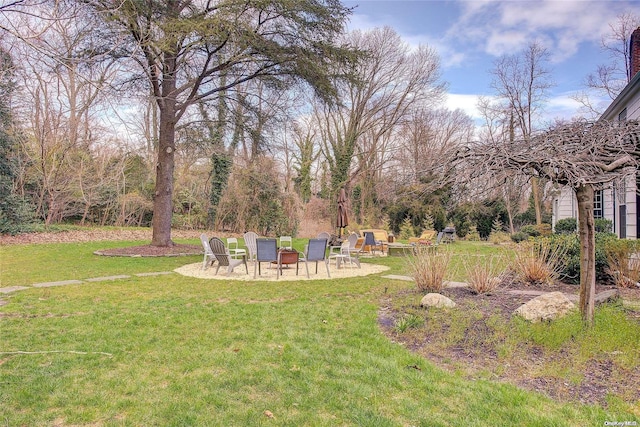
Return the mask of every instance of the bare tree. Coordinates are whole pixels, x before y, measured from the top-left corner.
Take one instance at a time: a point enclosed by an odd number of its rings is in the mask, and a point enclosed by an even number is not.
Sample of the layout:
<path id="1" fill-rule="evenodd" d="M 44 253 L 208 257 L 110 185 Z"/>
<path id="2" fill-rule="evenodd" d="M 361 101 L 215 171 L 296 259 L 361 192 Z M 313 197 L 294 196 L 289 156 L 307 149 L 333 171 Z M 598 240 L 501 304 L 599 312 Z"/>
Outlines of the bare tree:
<path id="1" fill-rule="evenodd" d="M 492 72 L 493 76 L 492 86 L 503 104 L 501 109 L 508 112 L 513 118 L 515 128 L 523 139 L 528 140 L 535 130 L 539 113 L 548 97 L 548 91 L 553 85 L 549 72 L 546 66 L 549 56 L 548 52 L 537 42 L 533 42 L 522 52 L 515 55 L 504 56 L 498 59 Z M 542 205 L 538 177 L 532 177 L 531 184 L 537 225 L 542 223 Z"/>
<path id="2" fill-rule="evenodd" d="M 488 97 L 481 97 L 478 102 L 477 106 L 482 115 L 484 122 L 481 138 L 488 143 L 495 146 L 502 144 L 505 140 L 513 141 L 515 137 L 515 123 L 514 114 L 511 109 L 503 110 L 499 104 L 495 104 Z M 527 182 L 531 178 L 527 176 L 523 183 L 522 173 L 511 171 L 506 171 L 506 173 L 484 177 L 481 186 L 486 187 L 488 191 L 495 190 L 504 201 L 509 223 L 509 230 L 512 235 L 515 231 L 514 222 L 514 213 L 519 206 L 524 195 Z"/>
<path id="3" fill-rule="evenodd" d="M 601 49 L 608 54 L 610 61 L 605 64 L 600 64 L 595 71 L 587 75 L 584 85 L 597 95 L 613 100 L 631 80 L 631 60 L 630 41 L 631 35 L 640 25 L 640 16 L 630 13 L 624 13 L 617 16 L 616 22 L 609 24 L 610 31 L 601 38 Z M 583 91 L 573 96 L 575 100 L 582 104 L 588 114 L 594 117 L 599 117 L 603 111 L 600 105 L 595 104 L 587 92 Z"/>
<path id="4" fill-rule="evenodd" d="M 500 173 L 506 170 L 521 171 L 533 177 L 548 179 L 553 182 L 570 187 L 574 190 L 578 203 L 579 231 L 581 247 L 580 254 L 580 309 L 585 323 L 592 324 L 594 316 L 595 276 L 595 228 L 593 212 L 594 190 L 627 175 L 634 175 L 640 163 L 640 153 L 638 149 L 640 141 L 640 124 L 634 121 L 624 122 L 614 122 L 600 121 L 594 123 L 579 121 L 566 124 L 560 124 L 543 133 L 524 139 L 508 140 L 499 145 L 480 143 L 473 144 L 460 158 L 471 161 L 473 170 L 479 173 L 486 171 Z"/>
<path id="5" fill-rule="evenodd" d="M 439 60 L 434 50 L 423 45 L 412 51 L 390 27 L 365 32 L 355 31 L 348 38 L 349 43 L 368 53 L 357 67 L 358 82 L 342 86 L 340 92 L 343 98 L 341 105 L 315 109 L 322 132 L 323 150 L 331 175 L 331 193 L 336 194 L 341 187 L 347 186 L 360 168 L 377 167 L 376 151 L 381 150 L 396 126 L 404 120 L 413 105 L 433 103 L 441 99 L 445 86 L 440 81 Z M 353 160 L 357 153 L 361 163 L 352 170 Z"/>
<path id="6" fill-rule="evenodd" d="M 86 170 L 76 164 L 90 156 L 90 150 L 100 130 L 96 116 L 104 108 L 102 90 L 113 78 L 112 62 L 95 62 L 95 57 L 88 55 L 82 61 L 78 58 L 101 42 L 95 31 L 95 21 L 76 7 L 60 4 L 49 7 L 42 6 L 34 9 L 42 19 L 22 14 L 14 15 L 12 24 L 20 28 L 22 43 L 13 43 L 12 48 L 21 58 L 21 98 L 16 107 L 28 129 L 28 137 L 24 140 L 25 152 L 30 156 L 35 178 L 39 181 L 36 187 L 38 212 L 45 220 L 46 224 L 64 219 L 68 215 L 80 214 L 84 208 L 82 200 L 74 200 L 73 194 L 77 194 L 81 185 L 76 171 Z"/>

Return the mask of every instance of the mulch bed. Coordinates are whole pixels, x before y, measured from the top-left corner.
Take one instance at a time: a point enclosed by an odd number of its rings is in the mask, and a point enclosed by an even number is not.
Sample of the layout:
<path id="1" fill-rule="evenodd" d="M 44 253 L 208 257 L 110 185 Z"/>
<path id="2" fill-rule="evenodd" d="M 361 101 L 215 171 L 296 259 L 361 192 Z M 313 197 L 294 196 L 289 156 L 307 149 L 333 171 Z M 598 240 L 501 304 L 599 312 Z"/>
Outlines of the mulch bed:
<path id="1" fill-rule="evenodd" d="M 174 244 L 173 246 L 163 247 L 148 245 L 134 246 L 101 250 L 93 252 L 97 255 L 108 256 L 146 257 L 180 256 L 195 255 L 203 254 L 203 249 L 201 245 Z"/>
<path id="2" fill-rule="evenodd" d="M 468 379 L 483 378 L 511 383 L 523 388 L 540 392 L 556 400 L 578 402 L 585 404 L 599 404 L 606 408 L 608 393 L 624 395 L 626 401 L 640 402 L 640 371 L 622 371 L 605 354 L 597 360 L 589 360 L 581 375 L 580 381 L 571 381 L 542 374 L 540 367 L 572 365 L 571 355 L 562 351 L 549 352 L 532 344 L 523 343 L 523 347 L 513 356 L 506 358 L 498 356 L 499 343 L 495 343 L 493 332 L 488 325 L 492 316 L 499 316 L 507 322 L 516 308 L 529 301 L 536 296 L 510 293 L 511 290 L 530 291 L 560 291 L 566 294 L 579 295 L 578 285 L 562 284 L 532 288 L 512 283 L 489 295 L 476 295 L 468 288 L 448 288 L 440 292 L 457 303 L 455 310 L 480 310 L 482 318 L 473 320 L 466 330 L 462 339 L 456 342 L 447 343 L 444 338 L 447 326 L 442 324 L 442 336 L 437 330 L 432 335 L 419 328 L 412 332 L 398 333 L 394 328 L 396 321 L 409 312 L 414 312 L 422 295 L 413 290 L 406 290 L 394 295 L 385 295 L 378 319 L 380 328 L 388 337 L 446 370 L 453 372 L 462 372 Z M 405 299 L 411 293 L 415 294 L 415 304 L 410 307 L 395 308 L 393 298 Z M 624 299 L 640 301 L 640 289 L 622 289 L 621 294 Z M 640 311 L 629 311 L 629 317 L 637 319 L 640 327 Z M 596 294 L 611 288 L 611 286 L 597 285 Z"/>

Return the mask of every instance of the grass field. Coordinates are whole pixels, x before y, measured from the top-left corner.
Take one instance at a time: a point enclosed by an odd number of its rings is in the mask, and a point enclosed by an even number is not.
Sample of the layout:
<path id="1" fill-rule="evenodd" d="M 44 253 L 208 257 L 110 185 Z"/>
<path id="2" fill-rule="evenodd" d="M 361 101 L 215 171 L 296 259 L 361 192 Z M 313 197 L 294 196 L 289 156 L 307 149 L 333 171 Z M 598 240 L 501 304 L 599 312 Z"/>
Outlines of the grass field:
<path id="1" fill-rule="evenodd" d="M 377 309 L 384 294 L 412 284 L 377 276 L 327 281 L 236 282 L 198 279 L 173 274 L 44 288 L 35 288 L 0 296 L 7 304 L 0 307 L 0 425 L 13 426 L 153 426 L 262 426 L 601 426 L 608 422 L 640 422 L 639 414 L 599 407 L 559 403 L 538 394 L 486 380 L 469 381 L 457 374 L 445 373 L 382 334 L 377 325 Z M 181 265 L 201 261 L 201 257 L 153 258 L 111 258 L 94 256 L 93 250 L 142 242 L 96 242 L 6 246 L 0 247 L 0 287 L 54 281 L 171 270 Z M 402 258 L 368 259 L 393 267 L 387 274 L 407 274 Z M 491 252 L 498 249 L 483 245 L 457 244 L 458 257 L 469 251 Z M 463 280 L 462 269 L 454 266 L 451 279 Z"/>

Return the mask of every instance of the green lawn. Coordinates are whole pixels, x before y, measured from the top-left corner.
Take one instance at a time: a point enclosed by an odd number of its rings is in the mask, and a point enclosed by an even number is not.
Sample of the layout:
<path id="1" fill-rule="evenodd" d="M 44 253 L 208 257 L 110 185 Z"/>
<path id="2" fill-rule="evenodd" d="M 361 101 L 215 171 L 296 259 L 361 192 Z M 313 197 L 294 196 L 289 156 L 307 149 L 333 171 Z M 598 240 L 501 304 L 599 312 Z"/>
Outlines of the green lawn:
<path id="1" fill-rule="evenodd" d="M 374 276 L 330 281 L 232 282 L 221 280 L 203 280 L 173 274 L 26 290 L 0 296 L 7 304 L 0 308 L 0 425 L 18 425 L 233 426 L 272 425 L 285 426 L 600 426 L 609 421 L 640 421 L 639 413 L 609 412 L 599 407 L 557 403 L 536 393 L 489 381 L 467 381 L 460 375 L 445 373 L 381 334 L 376 323 L 378 306 L 385 293 L 399 290 L 411 283 Z M 0 246 L 1 287 L 41 282 L 170 270 L 180 265 L 201 261 L 201 257 L 157 258 L 109 258 L 92 255 L 94 250 L 135 242 Z M 393 267 L 387 274 L 406 274 L 402 258 L 373 260 Z M 455 243 L 455 251 L 495 251 L 491 246 Z"/>

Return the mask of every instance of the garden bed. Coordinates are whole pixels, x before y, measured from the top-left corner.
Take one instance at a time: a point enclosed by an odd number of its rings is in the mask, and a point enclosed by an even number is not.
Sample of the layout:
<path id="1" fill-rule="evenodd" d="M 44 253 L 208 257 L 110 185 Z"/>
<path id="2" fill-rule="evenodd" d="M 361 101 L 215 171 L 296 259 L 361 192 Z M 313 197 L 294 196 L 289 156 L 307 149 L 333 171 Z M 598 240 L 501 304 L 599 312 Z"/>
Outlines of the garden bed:
<path id="1" fill-rule="evenodd" d="M 474 379 L 480 378 L 507 382 L 528 389 L 543 393 L 554 399 L 607 406 L 612 395 L 631 405 L 640 403 L 640 371 L 636 368 L 626 366 L 620 362 L 622 349 L 585 358 L 575 355 L 580 351 L 571 339 L 554 349 L 525 340 L 516 343 L 513 338 L 514 323 L 511 316 L 515 309 L 530 300 L 534 296 L 509 291 L 560 291 L 566 294 L 577 296 L 580 288 L 574 285 L 560 284 L 558 285 L 532 288 L 512 285 L 503 288 L 489 295 L 477 295 L 465 287 L 447 288 L 441 293 L 453 300 L 458 306 L 449 310 L 426 309 L 418 306 L 422 295 L 412 288 L 384 298 L 379 315 L 379 324 L 386 335 L 394 341 L 423 356 L 445 370 L 462 373 L 466 377 Z M 625 307 L 626 316 L 640 325 L 640 289 L 621 289 L 622 299 L 630 302 Z M 425 320 L 421 326 L 400 332 L 396 326 L 399 320 L 409 314 Z M 610 286 L 597 286 L 597 293 L 610 289 Z"/>

